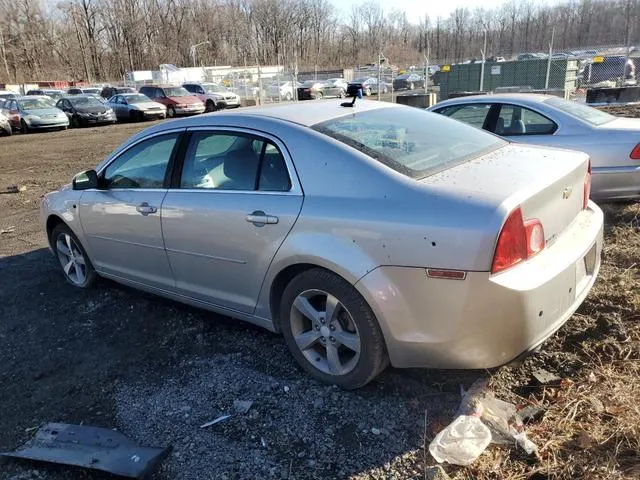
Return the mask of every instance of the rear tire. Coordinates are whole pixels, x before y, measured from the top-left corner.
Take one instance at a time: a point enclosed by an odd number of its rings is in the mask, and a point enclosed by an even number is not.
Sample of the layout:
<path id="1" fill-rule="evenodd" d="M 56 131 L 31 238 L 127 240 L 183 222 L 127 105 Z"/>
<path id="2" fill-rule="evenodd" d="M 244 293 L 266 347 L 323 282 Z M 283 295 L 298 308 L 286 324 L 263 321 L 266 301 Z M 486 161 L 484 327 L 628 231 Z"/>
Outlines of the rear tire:
<path id="1" fill-rule="evenodd" d="M 80 126 L 80 122 L 77 116 L 73 116 L 71 120 L 70 125 L 73 128 L 79 128 Z"/>
<path id="2" fill-rule="evenodd" d="M 72 285 L 76 287 L 85 289 L 90 288 L 94 285 L 98 277 L 92 264 L 86 252 L 78 239 L 69 227 L 62 222 L 53 229 L 50 239 L 50 243 L 58 260 L 66 280 Z"/>
<path id="3" fill-rule="evenodd" d="M 212 112 L 216 111 L 216 107 L 213 101 L 211 100 L 207 100 L 205 106 L 205 112 Z"/>
<path id="4" fill-rule="evenodd" d="M 337 275 L 324 269 L 314 268 L 298 275 L 287 285 L 281 298 L 280 313 L 280 323 L 285 341 L 293 357 L 303 370 L 324 383 L 337 385 L 345 389 L 354 389 L 366 385 L 387 367 L 388 359 L 382 333 L 374 314 L 364 299 L 353 286 Z"/>
<path id="5" fill-rule="evenodd" d="M 176 115 L 175 108 L 171 105 L 170 104 L 167 108 L 167 117 L 172 118 L 174 118 Z"/>
<path id="6" fill-rule="evenodd" d="M 285 100 L 287 101 L 291 101 L 292 99 L 292 95 L 291 93 L 287 93 L 285 96 Z"/>
<path id="7" fill-rule="evenodd" d="M 21 129 L 20 129 L 23 134 L 29 134 L 31 131 L 27 123 L 22 119 L 20 123 L 21 125 Z"/>

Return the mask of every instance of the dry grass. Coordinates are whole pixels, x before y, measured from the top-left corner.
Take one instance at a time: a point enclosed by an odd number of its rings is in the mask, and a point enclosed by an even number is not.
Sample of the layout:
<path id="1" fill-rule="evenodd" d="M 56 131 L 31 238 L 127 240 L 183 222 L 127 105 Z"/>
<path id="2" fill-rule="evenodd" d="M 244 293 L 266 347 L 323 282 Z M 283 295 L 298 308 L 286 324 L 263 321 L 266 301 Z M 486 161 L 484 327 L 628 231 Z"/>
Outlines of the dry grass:
<path id="1" fill-rule="evenodd" d="M 449 473 L 456 479 L 604 479 L 640 479 L 640 202 L 626 204 L 605 205 L 605 246 L 600 276 L 588 298 L 575 316 L 544 348 L 540 355 L 529 358 L 521 368 L 503 368 L 493 374 L 490 385 L 499 397 L 520 406 L 535 405 L 545 408 L 542 418 L 527 426 L 528 437 L 538 445 L 540 455 L 532 458 L 514 448 L 490 447 L 470 468 L 449 468 Z M 531 380 L 530 373 L 539 367 L 559 373 L 563 379 L 558 387 L 537 387 Z"/>

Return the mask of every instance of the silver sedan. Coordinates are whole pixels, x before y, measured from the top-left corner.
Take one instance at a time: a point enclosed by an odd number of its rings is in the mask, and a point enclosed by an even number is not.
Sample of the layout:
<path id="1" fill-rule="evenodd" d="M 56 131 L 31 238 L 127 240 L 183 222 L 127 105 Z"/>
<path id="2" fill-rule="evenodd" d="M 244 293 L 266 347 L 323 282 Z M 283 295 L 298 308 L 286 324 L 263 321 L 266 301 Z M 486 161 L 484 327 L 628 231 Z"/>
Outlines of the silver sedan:
<path id="1" fill-rule="evenodd" d="M 325 100 L 300 108 L 292 103 L 213 114 L 160 124 L 134 135 L 94 169 L 79 173 L 71 184 L 43 197 L 41 223 L 67 280 L 76 287 L 89 287 L 100 276 L 281 332 L 290 351 L 302 368 L 322 381 L 352 389 L 366 384 L 386 367 L 487 368 L 503 364 L 536 347 L 563 325 L 584 300 L 598 274 L 602 244 L 603 214 L 589 198 L 589 158 L 582 153 L 514 145 L 479 130 L 425 111 L 387 103 L 361 101 L 352 108 L 341 107 L 339 101 Z"/>
<path id="2" fill-rule="evenodd" d="M 489 131 L 516 142 L 577 150 L 587 153 L 591 157 L 593 171 L 592 198 L 599 200 L 607 200 L 640 198 L 640 119 L 620 118 L 585 105 L 552 96 L 532 94 L 505 94 L 501 95 L 473 96 L 447 100 L 428 109 L 433 111 Z"/>
<path id="3" fill-rule="evenodd" d="M 166 107 L 162 104 L 153 101 L 145 95 L 138 93 L 123 93 L 115 95 L 108 100 L 107 104 L 115 113 L 118 120 L 131 121 L 138 121 L 158 119 L 164 119 L 166 116 Z"/>

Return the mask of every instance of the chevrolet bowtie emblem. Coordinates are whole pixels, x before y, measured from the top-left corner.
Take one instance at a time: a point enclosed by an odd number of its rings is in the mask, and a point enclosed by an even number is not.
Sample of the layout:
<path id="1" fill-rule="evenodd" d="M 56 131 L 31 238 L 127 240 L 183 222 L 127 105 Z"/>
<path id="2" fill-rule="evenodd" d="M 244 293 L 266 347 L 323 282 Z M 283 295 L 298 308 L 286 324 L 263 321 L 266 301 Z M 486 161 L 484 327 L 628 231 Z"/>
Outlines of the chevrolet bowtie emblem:
<path id="1" fill-rule="evenodd" d="M 571 186 L 564 188 L 564 189 L 562 193 L 562 198 L 564 199 L 568 199 L 571 196 L 573 188 Z"/>

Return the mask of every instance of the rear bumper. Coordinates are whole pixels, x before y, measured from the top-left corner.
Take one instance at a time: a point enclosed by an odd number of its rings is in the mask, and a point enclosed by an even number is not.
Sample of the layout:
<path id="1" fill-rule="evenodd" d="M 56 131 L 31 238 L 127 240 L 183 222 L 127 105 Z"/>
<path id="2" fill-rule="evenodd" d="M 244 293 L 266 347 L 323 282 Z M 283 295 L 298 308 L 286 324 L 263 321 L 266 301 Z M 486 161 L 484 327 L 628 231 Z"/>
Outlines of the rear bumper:
<path id="1" fill-rule="evenodd" d="M 619 167 L 594 167 L 592 179 L 591 198 L 598 200 L 610 200 L 640 198 L 640 160 L 637 166 Z"/>
<path id="2" fill-rule="evenodd" d="M 559 239 L 535 257 L 500 274 L 492 275 L 488 272 L 468 272 L 465 280 L 446 280 L 427 278 L 424 268 L 396 267 L 379 267 L 362 278 L 355 286 L 369 303 L 377 317 L 384 335 L 391 362 L 395 367 L 468 368 L 492 368 L 510 362 L 525 352 L 535 349 L 567 321 L 587 296 L 599 272 L 603 233 L 603 216 L 601 210 L 591 201 L 588 209 L 582 212 Z"/>

